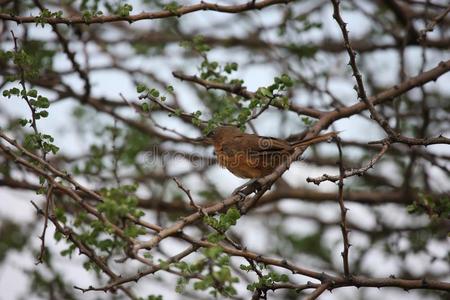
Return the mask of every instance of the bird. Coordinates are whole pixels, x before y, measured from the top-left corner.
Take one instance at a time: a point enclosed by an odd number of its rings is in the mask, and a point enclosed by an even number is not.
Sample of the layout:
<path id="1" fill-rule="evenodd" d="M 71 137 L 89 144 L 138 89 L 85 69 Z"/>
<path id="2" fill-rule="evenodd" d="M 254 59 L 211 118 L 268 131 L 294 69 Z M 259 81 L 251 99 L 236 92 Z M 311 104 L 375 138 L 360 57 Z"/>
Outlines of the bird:
<path id="1" fill-rule="evenodd" d="M 218 126 L 207 135 L 207 138 L 213 146 L 219 165 L 226 168 L 237 177 L 255 180 L 266 176 L 274 172 L 277 167 L 288 160 L 297 148 L 302 147 L 307 147 L 314 144 L 326 141 L 337 136 L 338 132 L 331 132 L 311 138 L 300 140 L 290 141 L 272 137 L 261 136 L 242 132 L 238 127 L 232 126 Z"/>

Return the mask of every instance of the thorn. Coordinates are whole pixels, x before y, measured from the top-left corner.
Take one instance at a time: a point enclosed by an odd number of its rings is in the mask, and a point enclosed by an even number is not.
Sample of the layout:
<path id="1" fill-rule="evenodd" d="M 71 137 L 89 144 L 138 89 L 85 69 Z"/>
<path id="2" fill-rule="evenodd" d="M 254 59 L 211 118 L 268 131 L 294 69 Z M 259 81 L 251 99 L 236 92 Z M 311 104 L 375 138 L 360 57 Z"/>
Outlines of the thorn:
<path id="1" fill-rule="evenodd" d="M 427 286 L 428 284 L 427 280 L 425 279 L 427 278 L 423 278 L 422 280 L 422 284 L 423 286 Z"/>

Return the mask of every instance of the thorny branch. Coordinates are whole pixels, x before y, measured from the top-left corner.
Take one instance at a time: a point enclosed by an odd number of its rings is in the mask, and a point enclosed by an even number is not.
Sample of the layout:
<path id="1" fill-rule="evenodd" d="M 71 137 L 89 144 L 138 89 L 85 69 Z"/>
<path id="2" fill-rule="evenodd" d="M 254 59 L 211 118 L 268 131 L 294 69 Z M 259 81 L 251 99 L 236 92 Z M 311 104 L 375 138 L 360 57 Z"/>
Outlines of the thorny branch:
<path id="1" fill-rule="evenodd" d="M 434 143 L 443 143 L 450 144 L 450 139 L 442 136 L 442 135 L 437 138 L 425 139 L 420 139 L 405 137 L 390 127 L 388 122 L 375 108 L 373 103 L 367 96 L 362 77 L 356 62 L 356 54 L 351 45 L 346 27 L 346 24 L 343 20 L 340 14 L 339 4 L 340 0 L 332 0 L 334 10 L 333 17 L 339 25 L 344 39 L 344 45 L 347 51 L 350 61 L 349 63 L 351 67 L 357 84 L 355 88 L 358 96 L 366 105 L 371 114 L 371 117 L 385 130 L 388 135 L 388 140 L 394 142 L 399 142 L 411 145 L 428 145 Z M 450 61 L 446 62 L 450 63 Z"/>
<path id="2" fill-rule="evenodd" d="M 39 237 L 41 241 L 40 253 L 39 254 L 36 265 L 37 264 L 39 264 L 43 263 L 45 252 L 45 243 L 46 233 L 48 225 L 49 213 L 53 214 L 54 213 L 53 208 L 53 187 L 54 186 L 50 185 L 47 191 L 46 198 L 45 206 L 45 210 L 43 214 L 44 220 L 44 224 L 41 236 Z"/>
<path id="3" fill-rule="evenodd" d="M 344 181 L 345 171 L 343 163 L 342 151 L 342 147 L 339 139 L 337 136 L 336 143 L 338 148 L 339 156 L 339 163 L 338 161 L 339 169 L 339 181 L 338 185 L 339 189 L 338 194 L 338 199 L 341 215 L 341 221 L 340 226 L 343 239 L 344 249 L 341 253 L 343 261 L 344 273 L 344 277 L 349 278 L 350 277 L 349 260 L 349 251 L 350 245 L 348 236 L 349 230 L 347 227 L 347 222 L 346 217 L 348 209 L 345 207 L 344 200 Z"/>
<path id="4" fill-rule="evenodd" d="M 323 292 L 330 288 L 331 284 L 330 282 L 325 282 L 320 285 L 306 298 L 304 299 L 310 300 L 314 300 L 318 298 Z"/>
<path id="5" fill-rule="evenodd" d="M 205 2 L 125 16 L 111 15 L 85 17 L 68 5 L 69 16 L 44 18 L 44 23 L 49 24 L 56 36 L 44 41 L 50 45 L 60 45 L 71 69 L 44 71 L 35 79 L 26 79 L 21 65 L 9 66 L 0 61 L 1 76 L 18 73 L 20 86 L 26 91 L 27 85 L 49 91 L 55 95 L 52 104 L 72 99 L 102 115 L 118 121 L 117 126 L 132 130 L 132 135 L 122 138 L 135 147 L 133 138 L 142 135 L 150 137 L 139 151 L 153 151 L 152 147 L 182 157 L 190 162 L 209 161 L 205 166 L 171 174 L 164 165 L 163 172 L 136 162 L 136 174 L 126 174 L 131 165 L 122 165 L 116 147 L 121 147 L 118 135 L 113 150 L 105 153 L 105 160 L 114 159 L 115 175 L 110 177 L 102 171 L 73 175 L 66 171 L 73 162 L 91 160 L 92 152 L 78 156 L 60 155 L 48 159 L 38 155 L 10 136 L 17 135 L 14 127 L 0 128 L 0 186 L 26 190 L 46 190 L 44 209 L 32 203 L 44 219 L 38 263 L 45 258 L 47 228 L 52 225 L 105 275 L 109 281 L 98 286 L 74 287 L 82 292 L 95 291 L 113 292 L 119 289 L 131 299 L 139 299 L 127 285 L 149 277 L 157 272 L 167 272 L 186 279 L 205 280 L 205 275 L 197 272 L 187 275 L 174 267 L 189 256 L 200 254 L 200 250 L 220 248 L 223 253 L 247 261 L 259 281 L 265 280 L 257 264 L 282 269 L 290 273 L 288 282 L 276 282 L 258 287 L 253 294 L 255 298 L 266 297 L 269 290 L 289 289 L 298 292 L 312 290 L 307 299 L 317 299 L 324 291 L 344 287 L 387 287 L 450 291 L 450 283 L 435 279 L 441 276 L 436 273 L 425 274 L 418 279 L 401 279 L 392 275 L 385 278 L 373 278 L 361 271 L 358 261 L 349 261 L 349 229 L 355 230 L 375 241 L 387 236 L 425 230 L 428 225 L 408 226 L 393 226 L 387 222 L 373 228 L 347 221 L 347 210 L 344 201 L 370 205 L 394 204 L 400 206 L 427 200 L 437 203 L 446 197 L 445 192 L 433 190 L 430 165 L 449 175 L 448 155 L 425 148 L 408 146 L 450 144 L 445 123 L 448 109 L 442 102 L 446 94 L 430 88 L 424 91 L 424 85 L 436 80 L 450 71 L 450 61 L 442 54 L 432 68 L 427 59 L 427 51 L 447 50 L 450 42 L 446 32 L 449 8 L 432 2 L 408 1 L 409 7 L 397 1 L 386 1 L 386 7 L 398 23 L 386 25 L 381 17 L 356 5 L 352 9 L 361 11 L 388 38 L 382 42 L 373 38 L 375 31 L 368 31 L 365 36 L 350 38 L 337 0 L 332 0 L 333 14 L 341 32 L 343 42 L 333 37 L 311 42 L 311 48 L 305 47 L 297 40 L 303 29 L 291 25 L 311 14 L 320 13 L 323 4 L 300 6 L 296 1 L 265 0 L 223 5 Z M 249 49 L 249 59 L 240 66 L 269 65 L 276 59 L 277 70 L 296 76 L 295 84 L 309 93 L 287 92 L 290 100 L 286 108 L 272 99 L 253 111 L 248 121 L 259 121 L 273 112 L 283 116 L 283 126 L 292 114 L 298 126 L 298 116 L 312 118 L 305 131 L 292 134 L 312 138 L 339 120 L 364 114 L 366 110 L 386 133 L 386 138 L 372 143 L 338 140 L 339 162 L 339 175 L 326 175 L 306 180 L 318 184 L 325 181 L 338 182 L 338 190 L 326 192 L 289 184 L 280 178 L 305 150 L 300 148 L 271 174 L 259 180 L 261 190 L 248 185 L 240 195 L 228 196 L 216 189 L 208 172 L 215 160 L 204 154 L 192 153 L 178 146 L 206 147 L 200 139 L 189 138 L 181 128 L 171 129 L 159 120 L 161 113 L 169 112 L 192 130 L 193 114 L 182 113 L 185 94 L 173 92 L 166 103 L 146 94 L 132 102 L 120 95 L 123 100 L 97 95 L 93 72 L 118 71 L 130 76 L 134 83 L 144 81 L 163 88 L 170 84 L 152 65 L 132 67 L 127 57 L 109 48 L 125 44 L 138 48 L 144 44 L 159 50 L 144 55 L 157 57 L 173 44 L 194 39 L 196 33 L 174 24 L 171 33 L 157 26 L 151 32 L 125 25 L 136 21 L 177 17 L 177 23 L 202 10 L 234 14 L 259 10 L 265 13 L 271 7 L 282 15 L 279 22 L 273 25 L 255 24 L 237 34 L 219 36 L 210 33 L 229 24 L 213 24 L 211 30 L 203 36 L 205 43 L 228 50 Z M 270 252 L 261 254 L 246 248 L 239 235 L 225 234 L 222 241 L 214 243 L 207 239 L 202 216 L 217 216 L 233 206 L 238 207 L 242 218 L 262 217 L 269 219 L 274 217 L 306 219 L 324 228 L 340 226 L 343 242 L 342 260 L 343 268 L 329 264 L 326 273 L 309 266 L 307 261 L 289 260 Z M 111 230 L 111 234 L 124 242 L 121 263 L 133 262 L 141 266 L 133 274 L 123 275 L 110 265 L 111 254 L 106 258 L 95 248 L 90 246 L 70 223 L 62 224 L 55 216 L 54 207 L 62 204 L 62 197 L 75 206 L 67 208 L 67 213 L 75 215 L 81 211 Z M 149 192 L 149 196 L 138 196 L 138 206 L 150 213 L 143 218 L 126 215 L 118 222 L 113 222 L 97 208 L 106 200 L 98 188 L 131 181 Z M 339 98 L 329 84 L 339 73 L 333 70 L 333 59 L 326 62 L 325 71 L 308 62 L 303 54 L 313 50 L 337 58 L 345 50 L 354 76 L 359 102 Z M 208 110 L 208 93 L 215 90 L 247 104 L 257 95 L 243 84 L 229 84 L 204 78 L 174 67 L 179 71 L 171 73 L 175 78 L 195 84 L 199 100 Z M 387 86 L 378 83 L 367 66 L 366 57 L 357 60 L 356 52 L 363 54 L 389 49 L 397 50 L 401 58 L 398 82 Z M 287 199 L 317 204 L 336 200 L 337 195 L 341 216 L 329 222 L 323 216 L 284 210 L 278 205 Z M 382 159 L 389 162 L 408 159 L 404 182 L 399 184 L 386 176 L 367 172 Z M 360 167 L 344 170 L 343 147 L 355 147 L 363 151 L 379 151 L 367 162 L 362 158 L 353 164 Z M 7 34 L 9 21 L 16 22 L 25 29 L 22 38 L 29 41 L 27 24 L 43 19 L 38 16 L 28 16 L 20 13 L 0 13 Z M 420 46 L 422 50 L 422 64 L 419 72 L 408 75 L 406 51 L 411 46 Z M 194 172 L 210 190 L 203 199 L 183 184 Z M 86 50 L 88 45 L 99 49 L 112 63 L 88 66 L 90 52 Z M 317 166 L 335 166 L 336 159 L 316 152 L 304 161 Z M 78 42 L 65 38 L 63 28 L 59 24 L 71 25 L 82 39 L 84 53 L 78 53 Z M 381 187 L 377 189 L 355 190 L 348 183 L 344 191 L 344 179 L 358 175 L 366 185 Z M 137 238 L 129 237 L 121 223 L 129 222 L 144 230 L 145 234 Z M 169 183 L 172 178 L 190 202 L 173 200 Z M 76 92 L 65 78 L 76 75 L 84 82 L 83 92 Z M 167 253 L 162 249 L 169 238 L 178 241 L 184 247 Z M 150 100 L 158 107 L 143 114 L 139 101 Z M 99 28 L 106 25 L 114 27 L 118 37 L 104 36 Z M 284 29 L 286 35 L 274 40 L 265 31 Z M 401 127 L 401 117 L 411 124 L 419 123 L 423 126 L 417 130 Z M 33 114 L 32 132 L 39 133 L 31 103 L 26 101 Z M 413 27 L 417 20 L 425 20 L 426 27 L 419 31 Z M 419 112 L 413 109 L 402 111 L 400 104 L 422 107 Z M 153 254 L 163 254 L 166 259 L 160 263 L 154 263 Z M 33 0 L 41 14 L 46 10 L 41 1 Z M 416 88 L 422 89 L 422 99 L 409 92 Z M 417 181 L 423 181 L 421 188 L 426 196 L 417 193 Z M 426 36 L 431 31 L 439 31 L 440 38 Z M 17 53 L 17 37 L 13 34 L 11 41 Z M 200 127 L 209 122 L 205 112 Z M 36 177 L 44 178 L 45 184 L 36 184 Z M 0 110 L 0 116 L 8 120 L 12 118 Z M 35 175 L 16 179 L 16 174 Z M 189 229 L 195 226 L 199 231 L 193 235 Z M 408 137 L 401 134 L 400 129 L 404 132 L 418 137 Z M 404 272 L 398 276 L 410 278 L 411 274 Z M 82 55 L 86 63 L 84 67 L 79 62 Z M 395 119 L 395 126 L 389 125 Z"/>
<path id="6" fill-rule="evenodd" d="M 362 176 L 378 162 L 388 149 L 390 144 L 386 141 L 383 145 L 379 153 L 372 158 L 366 165 L 360 168 L 356 169 L 352 169 L 344 170 L 344 173 L 342 174 L 343 178 L 347 178 L 353 176 Z M 308 182 L 312 182 L 318 186 L 321 182 L 328 181 L 335 182 L 341 179 L 341 175 L 329 175 L 325 174 L 321 176 L 314 178 L 309 177 L 305 180 Z"/>
<path id="7" fill-rule="evenodd" d="M 145 12 L 130 16 L 93 16 L 88 19 L 81 17 L 83 16 L 63 17 L 52 17 L 46 18 L 46 22 L 51 25 L 56 24 L 64 24 L 68 25 L 81 24 L 87 24 L 119 22 L 127 22 L 131 23 L 142 20 L 147 20 L 162 19 L 172 17 L 178 17 L 198 11 L 213 11 L 232 14 L 245 12 L 251 10 L 257 10 L 274 5 L 283 4 L 287 4 L 293 0 L 263 0 L 261 1 L 250 1 L 246 3 L 235 5 L 220 5 L 203 1 L 197 4 L 179 7 L 173 11 L 169 10 L 154 12 Z M 0 13 L 0 19 L 17 22 L 18 24 L 35 23 L 38 21 L 38 17 L 30 16 L 16 16 L 4 13 Z"/>

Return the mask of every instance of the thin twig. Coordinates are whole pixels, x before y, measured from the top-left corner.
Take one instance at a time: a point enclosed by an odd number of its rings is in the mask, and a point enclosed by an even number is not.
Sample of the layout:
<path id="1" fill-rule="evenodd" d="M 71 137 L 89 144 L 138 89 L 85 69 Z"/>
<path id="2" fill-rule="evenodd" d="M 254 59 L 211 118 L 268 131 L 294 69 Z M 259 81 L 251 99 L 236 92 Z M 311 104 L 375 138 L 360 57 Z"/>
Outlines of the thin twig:
<path id="1" fill-rule="evenodd" d="M 418 39 L 419 42 L 421 42 L 425 40 L 428 32 L 432 32 L 433 31 L 435 26 L 439 24 L 446 16 L 450 11 L 450 4 L 443 12 L 435 17 L 424 29 L 420 30 L 420 35 Z"/>
<path id="2" fill-rule="evenodd" d="M 331 283 L 329 282 L 325 282 L 317 287 L 316 290 L 309 295 L 305 300 L 314 300 L 318 298 L 321 294 L 331 286 Z"/>
<path id="3" fill-rule="evenodd" d="M 184 80 L 195 83 L 202 86 L 207 89 L 213 89 L 222 90 L 226 92 L 240 96 L 248 100 L 254 98 L 256 95 L 256 93 L 248 90 L 246 87 L 239 84 L 229 84 L 210 81 L 202 79 L 197 76 L 193 75 L 187 75 L 180 72 L 172 72 L 173 76 L 181 80 Z M 289 102 L 288 110 L 295 112 L 295 113 L 305 115 L 314 118 L 320 118 L 325 112 L 311 108 L 300 106 Z M 275 107 L 285 109 L 282 105 L 277 102 L 273 102 L 269 101 L 263 108 L 265 110 L 271 105 Z"/>
<path id="4" fill-rule="evenodd" d="M 43 260 L 45 252 L 45 241 L 46 231 L 48 226 L 48 222 L 49 214 L 50 207 L 53 207 L 53 186 L 54 185 L 50 184 L 47 191 L 46 197 L 46 201 L 45 210 L 43 215 L 44 219 L 44 225 L 42 233 L 40 237 L 41 243 L 40 252 L 36 263 L 34 264 L 39 264 L 43 263 Z"/>
<path id="5" fill-rule="evenodd" d="M 180 180 L 175 177 L 172 178 L 179 188 L 187 195 L 190 202 L 190 205 L 199 212 L 204 215 L 206 215 L 208 214 L 204 211 L 202 206 L 196 204 L 193 199 L 191 193 L 191 191 L 186 187 L 183 184 Z"/>
<path id="6" fill-rule="evenodd" d="M 104 286 L 100 287 L 96 287 L 90 286 L 86 288 L 82 288 L 74 285 L 74 288 L 79 290 L 84 293 L 90 291 L 102 291 L 106 292 L 114 289 L 123 287 L 123 284 L 130 282 L 138 282 L 142 278 L 150 274 L 154 274 L 156 272 L 165 268 L 167 268 L 168 264 L 178 262 L 187 256 L 196 251 L 199 247 L 194 245 L 192 245 L 187 248 L 179 253 L 173 256 L 168 259 L 163 263 L 149 267 L 148 269 L 141 271 L 134 275 L 123 277 L 117 277 L 111 282 Z"/>
<path id="7" fill-rule="evenodd" d="M 385 141 L 379 153 L 372 158 L 366 165 L 360 168 L 356 169 L 352 169 L 344 170 L 343 178 L 346 178 L 357 175 L 358 176 L 362 176 L 377 163 L 389 148 L 389 141 Z M 308 176 L 306 180 L 308 182 L 312 182 L 317 185 L 325 181 L 335 182 L 341 179 L 341 175 L 333 175 L 323 174 L 322 176 L 313 178 Z"/>
<path id="8" fill-rule="evenodd" d="M 339 164 L 340 176 L 338 185 L 339 187 L 338 200 L 341 213 L 341 223 L 340 225 L 343 238 L 344 249 L 342 253 L 341 253 L 343 260 L 344 276 L 348 279 L 350 275 L 348 257 L 349 255 L 349 248 L 350 246 L 348 236 L 349 231 L 347 227 L 346 216 L 348 210 L 345 206 L 344 201 L 344 177 L 345 173 L 343 164 L 342 149 L 340 139 L 339 137 L 336 137 L 336 143 L 338 148 L 339 156 Z"/>
<path id="9" fill-rule="evenodd" d="M 25 71 L 21 63 L 19 61 L 17 64 L 19 70 L 20 76 L 20 83 L 22 87 L 23 93 L 22 92 L 22 97 L 26 102 L 31 112 L 31 126 L 33 129 L 35 135 L 38 136 L 39 132 L 37 127 L 36 114 L 36 108 L 32 105 L 27 92 L 25 77 Z M 19 52 L 17 38 L 12 30 L 11 29 L 11 34 L 13 38 L 14 44 L 14 51 L 17 55 Z M 45 161 L 46 159 L 46 153 L 43 149 L 43 143 L 41 138 L 38 138 L 37 141 L 39 145 L 39 147 L 42 153 L 42 157 Z"/>
<path id="10" fill-rule="evenodd" d="M 356 53 L 353 49 L 349 40 L 349 36 L 346 27 L 347 23 L 344 22 L 340 14 L 340 10 L 339 6 L 340 2 L 339 0 L 331 0 L 333 4 L 333 17 L 338 24 L 341 30 L 344 41 L 344 45 L 347 51 L 349 58 L 349 63 L 352 69 L 356 82 L 356 89 L 358 96 L 367 107 L 372 117 L 384 130 L 387 133 L 389 141 L 403 143 L 411 145 L 426 145 L 430 144 L 426 138 L 422 139 L 412 138 L 404 136 L 392 129 L 387 121 L 375 108 L 374 104 L 368 96 L 367 96 L 361 74 L 356 62 Z M 438 143 L 450 144 L 450 139 L 440 135 L 439 138 L 434 138 L 433 143 Z M 438 65 L 445 67 L 446 63 L 442 62 Z"/>
<path id="11" fill-rule="evenodd" d="M 99 23 L 101 24 L 115 22 L 127 22 L 131 23 L 142 20 L 162 19 L 172 17 L 178 17 L 198 11 L 212 11 L 233 14 L 241 13 L 246 11 L 259 10 L 270 6 L 282 4 L 288 4 L 294 0 L 263 0 L 258 2 L 248 1 L 250 2 L 233 5 L 221 5 L 212 2 L 200 1 L 199 3 L 190 5 L 182 6 L 174 10 L 164 10 L 152 12 L 143 12 L 138 14 L 127 16 L 112 15 L 106 16 L 93 16 L 89 18 L 82 16 L 58 17 L 52 17 L 46 18 L 45 22 L 52 25 L 55 24 L 64 24 L 68 25 L 79 24 L 92 24 Z M 14 21 L 18 23 L 34 23 L 39 21 L 39 16 L 17 16 L 10 14 L 0 13 L 0 19 L 5 20 Z"/>
<path id="12" fill-rule="evenodd" d="M 122 151 L 118 149 L 117 140 L 118 136 L 118 132 L 119 130 L 117 126 L 117 119 L 114 119 L 114 125 L 112 129 L 112 148 L 113 164 L 112 173 L 116 182 L 116 183 L 119 187 L 121 185 L 121 181 L 119 175 L 119 164 L 120 156 Z"/>
<path id="13" fill-rule="evenodd" d="M 67 56 L 73 67 L 75 69 L 79 76 L 84 82 L 84 88 L 83 101 L 87 101 L 90 95 L 92 86 L 91 85 L 88 73 L 81 68 L 80 64 L 76 60 L 75 55 L 76 54 L 69 49 L 69 43 L 59 30 L 56 23 L 49 23 L 57 37 L 58 40 L 62 47 L 64 52 Z M 36 6 L 43 12 L 45 8 L 39 0 L 33 0 Z"/>

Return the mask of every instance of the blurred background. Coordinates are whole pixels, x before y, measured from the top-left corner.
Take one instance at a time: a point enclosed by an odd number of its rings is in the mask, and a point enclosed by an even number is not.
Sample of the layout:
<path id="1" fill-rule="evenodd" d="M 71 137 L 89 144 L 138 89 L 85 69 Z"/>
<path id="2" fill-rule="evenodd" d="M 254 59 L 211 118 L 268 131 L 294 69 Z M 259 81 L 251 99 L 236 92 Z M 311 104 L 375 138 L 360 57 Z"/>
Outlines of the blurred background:
<path id="1" fill-rule="evenodd" d="M 243 10 L 244 1 L 216 1 L 230 8 L 232 13 L 202 10 L 181 14 L 183 7 L 200 3 L 196 1 L 112 1 L 94 0 L 72 1 L 0 1 L 0 131 L 57 168 L 72 175 L 77 182 L 114 203 L 110 208 L 85 195 L 80 196 L 121 228 L 138 230 L 128 235 L 139 240 L 149 240 L 149 232 L 124 220 L 119 209 L 164 228 L 195 211 L 186 194 L 171 178 L 176 177 L 189 190 L 196 204 L 205 206 L 224 200 L 237 186 L 246 182 L 216 164 L 212 147 L 196 140 L 219 124 L 233 124 L 256 134 L 287 138 L 304 133 L 318 123 L 316 112 L 336 110 L 359 103 L 340 28 L 334 19 L 331 1 L 252 1 L 265 6 Z M 30 201 L 45 210 L 50 187 L 42 175 L 20 164 L 3 147 L 0 156 L 0 299 L 161 299 L 202 299 L 221 298 L 251 299 L 260 276 L 254 270 L 244 271 L 239 265 L 250 263 L 240 256 L 214 255 L 200 249 L 166 269 L 126 285 L 134 297 L 120 290 L 111 293 L 83 292 L 72 287 L 102 287 L 110 279 L 48 222 L 43 263 L 36 265 L 40 252 L 44 220 Z M 450 280 L 450 248 L 448 239 L 450 210 L 450 149 L 446 143 L 422 147 L 393 142 L 377 163 L 362 175 L 346 178 L 344 189 L 350 244 L 350 272 L 371 277 Z M 337 183 L 326 181 L 317 185 L 305 179 L 339 174 L 337 145 L 326 143 L 309 148 L 283 175 L 246 215 L 226 232 L 244 248 L 263 255 L 288 260 L 304 268 L 331 274 L 342 274 L 342 241 Z M 450 58 L 450 18 L 448 1 L 376 0 L 348 1 L 339 4 L 368 96 L 373 96 L 433 68 Z M 406 136 L 424 138 L 450 135 L 450 74 L 444 74 L 429 82 L 418 82 L 413 89 L 376 107 L 392 128 Z M 54 193 L 52 203 L 58 221 L 93 249 L 113 271 L 126 277 L 137 273 L 146 266 L 130 256 L 123 238 L 95 223 L 96 218 L 86 213 L 86 208 L 65 192 Z M 387 137 L 381 127 L 364 110 L 332 122 L 328 130 L 340 130 L 345 169 L 366 167 L 381 149 L 381 144 L 367 144 Z M 426 289 L 405 291 L 400 288 L 343 287 L 321 294 L 321 299 L 447 299 L 448 293 Z M 266 291 L 268 299 L 303 299 L 311 290 L 295 290 L 312 279 L 271 265 L 255 266 L 263 274 L 286 274 L 293 285 Z M 171 236 L 152 250 L 150 260 L 162 262 L 186 249 L 187 242 Z M 186 226 L 183 231 L 201 240 L 213 231 L 202 221 Z M 96 22 L 96 17 L 113 16 L 126 19 L 144 12 L 155 12 L 154 16 L 133 22 Z M 222 288 L 204 278 L 211 278 L 212 270 L 227 270 L 232 274 L 222 280 Z M 81 18 L 82 23 L 48 25 L 49 18 Z M 36 20 L 16 22 L 7 16 L 38 16 Z M 3 138 L 0 143 L 21 157 L 28 159 Z M 282 282 L 271 275 L 268 285 Z M 35 168 L 49 171 L 39 162 Z"/>

